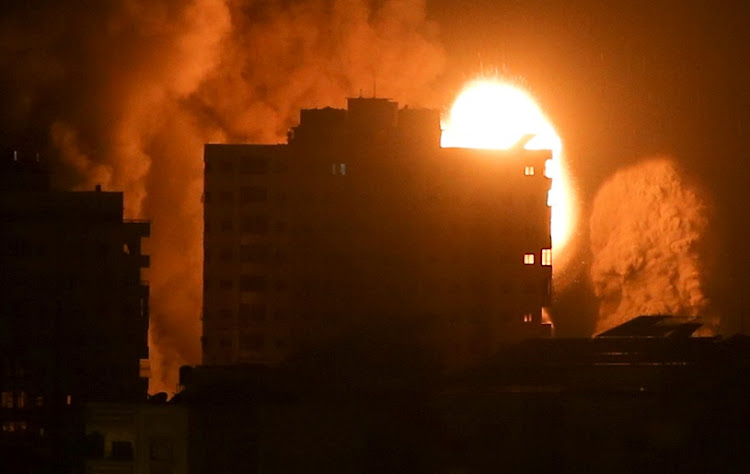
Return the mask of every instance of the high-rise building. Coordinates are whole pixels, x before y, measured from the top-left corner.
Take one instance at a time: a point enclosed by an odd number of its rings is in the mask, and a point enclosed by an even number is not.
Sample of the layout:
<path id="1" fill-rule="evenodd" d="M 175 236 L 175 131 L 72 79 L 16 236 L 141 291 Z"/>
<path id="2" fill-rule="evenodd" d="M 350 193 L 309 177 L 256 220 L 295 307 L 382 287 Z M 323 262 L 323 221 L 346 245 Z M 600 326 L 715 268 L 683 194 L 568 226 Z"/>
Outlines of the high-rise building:
<path id="1" fill-rule="evenodd" d="M 549 334 L 550 326 L 542 321 L 542 308 L 550 304 L 551 282 L 550 209 L 546 200 L 551 181 L 544 174 L 551 151 L 452 149 L 440 147 L 439 113 L 431 110 L 399 108 L 395 102 L 380 98 L 351 98 L 346 110 L 327 108 L 301 111 L 299 125 L 289 131 L 288 143 L 275 145 L 213 144 L 205 145 L 203 364 L 259 363 L 272 365 L 354 334 L 383 331 L 412 342 L 439 356 L 447 365 L 459 365 L 495 352 L 502 343 Z"/>
<path id="2" fill-rule="evenodd" d="M 148 356 L 147 338 L 148 322 L 148 286 L 141 278 L 141 269 L 149 266 L 149 258 L 141 252 L 141 239 L 149 235 L 150 223 L 123 221 L 123 193 L 102 191 L 70 192 L 50 190 L 45 170 L 34 157 L 16 155 L 2 158 L 0 169 L 0 368 L 1 423 L 0 442 L 6 461 L 12 454 L 28 462 L 42 458 L 59 462 L 65 449 L 61 446 L 82 432 L 82 421 L 77 415 L 85 402 L 115 400 L 142 400 L 146 398 L 147 382 L 141 369 Z"/>

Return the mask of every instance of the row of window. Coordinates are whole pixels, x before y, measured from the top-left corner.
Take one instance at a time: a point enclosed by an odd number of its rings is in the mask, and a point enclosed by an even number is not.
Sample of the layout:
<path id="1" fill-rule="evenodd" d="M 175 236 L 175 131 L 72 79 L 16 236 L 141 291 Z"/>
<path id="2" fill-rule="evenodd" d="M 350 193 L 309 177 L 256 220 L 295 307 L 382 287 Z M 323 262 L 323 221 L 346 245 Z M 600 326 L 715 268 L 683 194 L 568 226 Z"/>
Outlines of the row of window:
<path id="1" fill-rule="evenodd" d="M 238 348 L 240 352 L 247 352 L 258 353 L 265 350 L 268 342 L 264 334 L 260 332 L 243 332 L 239 337 L 239 346 Z M 231 338 L 226 336 L 217 338 L 203 336 L 201 339 L 204 350 L 214 345 L 225 351 L 231 348 L 232 345 Z M 273 345 L 276 349 L 280 349 L 284 347 L 284 341 L 280 339 L 273 341 Z"/>
<path id="2" fill-rule="evenodd" d="M 265 203 L 268 201 L 268 189 L 264 186 L 254 185 L 252 186 L 243 186 L 241 187 L 237 197 L 240 204 Z M 228 205 L 233 203 L 235 199 L 235 194 L 233 191 L 225 190 L 223 191 L 219 191 L 216 195 L 219 203 Z M 208 191 L 204 192 L 203 201 L 207 204 L 212 202 L 213 198 L 213 194 Z"/>
<path id="3" fill-rule="evenodd" d="M 252 304 L 240 304 L 238 314 L 239 320 L 241 324 L 256 323 L 261 323 L 266 321 L 268 312 L 265 304 L 261 303 L 254 303 Z M 217 316 L 222 319 L 227 320 L 233 318 L 233 310 L 226 308 L 219 310 Z M 204 318 L 210 317 L 207 311 L 204 311 Z M 277 310 L 276 314 L 277 318 L 281 315 Z"/>
<path id="4" fill-rule="evenodd" d="M 238 225 L 240 233 L 266 235 L 271 229 L 271 219 L 266 215 L 247 215 L 240 218 Z M 230 218 L 225 218 L 220 221 L 219 230 L 223 232 L 234 232 L 236 229 L 236 221 Z M 286 230 L 286 223 L 278 219 L 275 223 L 275 230 L 282 232 Z M 212 221 L 206 220 L 204 224 L 205 233 L 209 233 L 213 231 Z"/>
<path id="5" fill-rule="evenodd" d="M 5 408 L 16 408 L 20 409 L 28 407 L 28 398 L 26 392 L 22 391 L 4 391 L 0 393 L 0 407 Z M 33 398 L 34 406 L 39 407 L 44 406 L 44 398 L 41 394 Z"/>
<path id="6" fill-rule="evenodd" d="M 273 287 L 266 277 L 245 275 L 240 277 L 239 286 L 241 293 L 261 293 L 272 289 L 279 292 L 284 292 L 289 289 L 285 280 L 278 280 L 273 283 Z M 445 295 L 469 295 L 477 289 L 455 282 L 442 282 L 432 281 L 421 284 L 419 288 L 414 290 L 419 294 L 430 294 L 441 293 Z M 497 291 L 505 295 L 523 293 L 547 293 L 546 284 L 540 289 L 538 281 L 528 281 L 520 285 L 507 282 L 493 286 Z M 295 290 L 295 294 L 300 297 L 311 297 L 315 295 L 326 295 L 332 283 L 317 279 L 308 281 Z M 265 320 L 266 310 L 243 305 L 238 313 L 241 321 L 248 322 L 260 322 Z M 219 289 L 228 291 L 234 289 L 234 280 L 219 280 Z M 344 282 L 335 282 L 338 291 L 352 291 L 355 289 Z M 217 316 L 228 319 L 233 315 L 230 309 L 223 309 Z M 210 279 L 203 283 L 206 290 L 212 287 Z"/>
<path id="7" fill-rule="evenodd" d="M 236 170 L 241 174 L 252 175 L 267 174 L 271 171 L 277 172 L 281 172 L 285 170 L 284 164 L 276 160 L 272 160 L 268 157 L 254 156 L 244 156 L 236 161 L 229 159 L 213 159 L 205 163 L 205 173 L 210 174 L 214 172 L 225 174 L 233 174 Z"/>
<path id="8" fill-rule="evenodd" d="M 540 262 L 542 266 L 552 266 L 552 258 L 551 249 L 542 249 L 540 257 L 541 257 Z M 535 253 L 526 253 L 523 257 L 523 263 L 526 265 L 535 265 Z"/>
<path id="9" fill-rule="evenodd" d="M 23 432 L 27 431 L 28 427 L 27 421 L 3 421 L 1 427 L 2 425 L 2 432 L 8 433 L 19 432 Z M 42 430 L 40 430 L 40 434 L 44 434 Z"/>
<path id="10" fill-rule="evenodd" d="M 267 244 L 259 243 L 253 244 L 241 245 L 239 249 L 239 261 L 242 263 L 247 263 L 262 264 L 272 262 L 280 264 L 287 261 L 287 257 L 277 249 Z M 221 247 L 219 254 L 219 260 L 223 262 L 229 262 L 234 260 L 235 256 L 232 248 L 228 247 Z M 211 250 L 206 250 L 204 257 L 207 263 L 211 261 L 213 256 Z"/>

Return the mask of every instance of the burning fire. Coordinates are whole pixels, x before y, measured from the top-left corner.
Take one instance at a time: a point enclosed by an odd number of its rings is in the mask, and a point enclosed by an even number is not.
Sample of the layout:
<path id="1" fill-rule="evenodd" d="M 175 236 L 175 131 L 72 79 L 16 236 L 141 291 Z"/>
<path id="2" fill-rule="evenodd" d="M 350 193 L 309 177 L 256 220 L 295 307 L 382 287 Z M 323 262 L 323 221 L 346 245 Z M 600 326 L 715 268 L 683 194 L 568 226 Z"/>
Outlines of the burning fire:
<path id="1" fill-rule="evenodd" d="M 550 122 L 530 95 L 518 87 L 495 79 L 482 79 L 470 82 L 457 97 L 443 126 L 441 145 L 445 147 L 496 149 L 506 149 L 511 147 L 527 134 L 535 136 L 524 145 L 525 149 L 551 149 L 553 157 L 547 168 L 547 176 L 552 178 L 550 201 L 552 208 L 551 234 L 553 242 L 555 265 L 564 264 L 564 249 L 570 238 L 575 224 L 575 217 L 572 206 L 574 194 L 562 163 L 562 142 Z"/>

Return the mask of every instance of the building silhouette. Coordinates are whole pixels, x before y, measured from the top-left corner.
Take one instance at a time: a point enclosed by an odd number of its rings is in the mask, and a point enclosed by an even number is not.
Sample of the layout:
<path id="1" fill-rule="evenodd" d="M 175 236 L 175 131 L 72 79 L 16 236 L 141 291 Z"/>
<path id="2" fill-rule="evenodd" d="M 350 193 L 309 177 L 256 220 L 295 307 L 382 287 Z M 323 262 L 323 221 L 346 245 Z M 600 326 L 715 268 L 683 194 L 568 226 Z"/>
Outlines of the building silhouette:
<path id="1" fill-rule="evenodd" d="M 750 340 L 746 337 L 696 337 L 691 335 L 701 324 L 694 319 L 644 315 L 594 338 L 535 338 L 502 347 L 495 355 L 474 366 L 448 374 L 425 371 L 415 358 L 397 350 L 387 356 L 372 353 L 371 347 L 358 345 L 331 358 L 306 358 L 275 368 L 253 365 L 183 367 L 180 376 L 185 389 L 172 400 L 175 407 L 187 407 L 190 414 L 187 429 L 190 472 L 316 472 L 409 473 L 588 472 L 747 472 L 750 462 L 743 448 L 750 439 L 750 382 Z"/>
<path id="2" fill-rule="evenodd" d="M 0 188 L 0 357 L 1 362 L 0 393 L 2 398 L 0 443 L 3 463 L 20 462 L 6 472 L 26 472 L 28 466 L 73 462 L 77 448 L 71 448 L 83 432 L 81 411 L 84 404 L 93 401 L 145 399 L 147 388 L 148 285 L 141 278 L 141 269 L 149 266 L 149 258 L 141 252 L 141 239 L 149 235 L 149 222 L 123 221 L 123 193 L 102 191 L 68 192 L 51 190 L 45 167 L 33 156 L 21 156 L 17 153 L 2 158 Z"/>
<path id="3" fill-rule="evenodd" d="M 349 98 L 347 110 L 329 108 L 300 111 L 300 124 L 290 130 L 286 145 L 209 144 L 205 146 L 203 360 L 207 365 L 246 363 L 275 365 L 363 335 L 378 334 L 389 340 L 402 340 L 434 355 L 444 367 L 460 367 L 494 353 L 502 344 L 533 336 L 549 335 L 550 326 L 542 322 L 542 308 L 550 304 L 551 282 L 550 209 L 546 203 L 550 182 L 544 172 L 550 151 L 530 151 L 518 146 L 511 150 L 441 149 L 438 111 L 403 108 L 384 98 Z"/>

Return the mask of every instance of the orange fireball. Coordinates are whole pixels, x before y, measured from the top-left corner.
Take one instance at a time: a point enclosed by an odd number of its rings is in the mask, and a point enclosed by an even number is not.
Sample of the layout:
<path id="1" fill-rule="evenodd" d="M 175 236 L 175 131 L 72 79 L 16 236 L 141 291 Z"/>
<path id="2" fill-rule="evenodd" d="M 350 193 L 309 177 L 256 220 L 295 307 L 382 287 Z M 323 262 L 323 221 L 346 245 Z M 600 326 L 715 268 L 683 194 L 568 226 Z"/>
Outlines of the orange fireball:
<path id="1" fill-rule="evenodd" d="M 550 204 L 552 208 L 551 234 L 553 243 L 555 264 L 559 267 L 565 263 L 565 247 L 570 239 L 575 223 L 575 216 L 573 207 L 574 195 L 563 161 L 562 142 L 551 123 L 531 96 L 519 87 L 495 79 L 482 79 L 470 82 L 456 98 L 448 116 L 444 121 L 441 145 L 445 147 L 496 149 L 509 149 L 527 134 L 535 136 L 524 145 L 525 149 L 551 149 L 553 156 L 546 172 L 552 179 L 552 188 L 550 192 Z"/>

